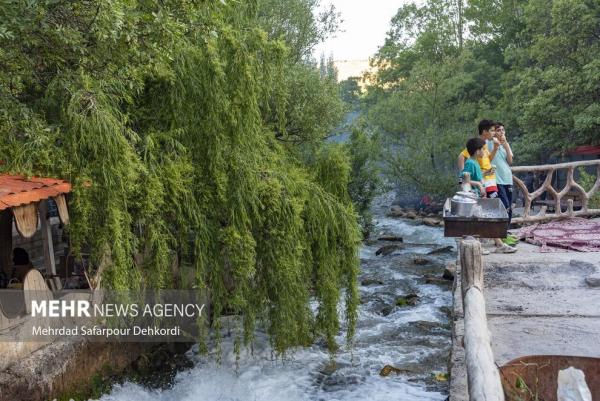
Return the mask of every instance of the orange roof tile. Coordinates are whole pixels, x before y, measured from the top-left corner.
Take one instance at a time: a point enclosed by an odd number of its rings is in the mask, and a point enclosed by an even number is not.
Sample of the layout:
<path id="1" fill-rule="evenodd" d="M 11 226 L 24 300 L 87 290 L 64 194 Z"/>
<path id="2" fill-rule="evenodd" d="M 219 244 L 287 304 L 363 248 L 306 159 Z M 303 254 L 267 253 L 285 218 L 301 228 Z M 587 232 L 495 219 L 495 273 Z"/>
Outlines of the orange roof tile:
<path id="1" fill-rule="evenodd" d="M 70 183 L 64 180 L 49 178 L 32 177 L 28 179 L 23 176 L 9 175 L 0 175 L 0 210 L 4 210 L 13 207 L 31 203 L 57 196 L 57 195 L 71 192 L 72 188 Z"/>

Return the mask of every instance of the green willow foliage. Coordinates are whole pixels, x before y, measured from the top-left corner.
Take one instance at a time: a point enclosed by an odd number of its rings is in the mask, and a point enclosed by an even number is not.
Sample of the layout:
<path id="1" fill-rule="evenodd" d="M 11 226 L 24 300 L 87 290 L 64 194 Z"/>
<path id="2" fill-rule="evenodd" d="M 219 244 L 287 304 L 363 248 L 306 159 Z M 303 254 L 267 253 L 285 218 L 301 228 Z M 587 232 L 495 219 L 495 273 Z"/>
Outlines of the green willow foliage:
<path id="1" fill-rule="evenodd" d="M 314 164 L 304 164 L 290 145 L 278 140 L 278 128 L 294 126 L 298 136 L 314 127 L 288 120 L 311 121 L 307 116 L 289 117 L 289 76 L 311 67 L 302 60 L 290 61 L 287 39 L 272 38 L 262 27 L 260 6 L 272 2 L 183 1 L 138 1 L 74 2 L 51 0 L 27 3 L 13 2 L 0 4 L 0 145 L 6 171 L 59 176 L 72 181 L 70 241 L 76 253 L 91 252 L 93 265 L 104 264 L 103 286 L 120 289 L 141 287 L 172 288 L 180 281 L 173 274 L 173 263 L 193 266 L 196 286 L 210 295 L 214 314 L 233 313 L 244 323 L 236 346 L 251 342 L 257 321 L 264 323 L 276 352 L 324 338 L 332 351 L 341 324 L 336 307 L 344 293 L 348 340 L 352 339 L 358 301 L 357 289 L 359 228 L 347 191 L 350 164 L 342 152 L 325 149 L 314 139 Z M 312 81 L 310 90 L 317 93 L 330 87 Z M 311 95 L 318 103 L 327 104 L 321 95 Z M 317 300 L 317 310 L 310 309 L 311 299 Z M 307 138 L 325 137 L 309 131 Z M 219 319 L 212 320 L 218 334 Z"/>

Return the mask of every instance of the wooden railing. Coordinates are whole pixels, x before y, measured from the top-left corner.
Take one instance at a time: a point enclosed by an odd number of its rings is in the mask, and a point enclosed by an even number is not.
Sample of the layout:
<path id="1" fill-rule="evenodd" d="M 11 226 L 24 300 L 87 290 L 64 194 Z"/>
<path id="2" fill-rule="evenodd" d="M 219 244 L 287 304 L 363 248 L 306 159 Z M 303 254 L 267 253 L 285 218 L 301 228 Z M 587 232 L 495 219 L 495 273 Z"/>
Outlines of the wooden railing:
<path id="1" fill-rule="evenodd" d="M 522 166 L 512 167 L 513 176 L 515 185 L 522 192 L 524 199 L 524 210 L 521 216 L 513 218 L 512 222 L 517 224 L 522 223 L 537 222 L 579 216 L 583 216 L 600 215 L 600 209 L 589 209 L 589 203 L 590 199 L 600 188 L 600 159 L 594 160 L 563 163 L 559 164 L 532 166 Z M 575 180 L 575 169 L 579 167 L 585 167 L 587 166 L 596 166 L 596 179 L 594 185 L 587 191 Z M 541 186 L 534 191 L 530 192 L 524 182 L 515 175 L 519 173 L 546 173 L 545 179 Z M 532 214 L 532 207 L 535 199 L 541 196 L 546 191 L 553 199 L 554 213 L 547 213 L 547 205 L 542 205 L 540 209 L 536 214 Z M 559 191 L 554 188 L 552 182 L 555 175 L 558 170 L 566 170 L 566 185 Z M 578 193 L 581 198 L 581 208 L 575 211 L 573 197 L 567 197 L 574 192 Z M 566 205 L 562 201 L 567 196 Z M 562 211 L 563 205 L 566 206 L 566 211 Z"/>
<path id="2" fill-rule="evenodd" d="M 495 362 L 491 346 L 490 335 L 487 323 L 485 300 L 483 293 L 484 285 L 482 251 L 480 242 L 472 237 L 468 237 L 458 242 L 461 271 L 460 271 L 464 321 L 464 342 L 469 398 L 470 401 L 504 401 L 505 399 L 499 372 Z"/>

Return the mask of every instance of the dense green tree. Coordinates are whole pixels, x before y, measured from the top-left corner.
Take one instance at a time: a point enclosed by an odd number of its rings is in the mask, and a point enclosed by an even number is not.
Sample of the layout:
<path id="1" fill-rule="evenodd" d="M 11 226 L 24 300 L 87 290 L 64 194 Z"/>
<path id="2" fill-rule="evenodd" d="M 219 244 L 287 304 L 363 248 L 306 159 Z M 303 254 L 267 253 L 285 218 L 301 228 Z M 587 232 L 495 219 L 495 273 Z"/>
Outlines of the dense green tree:
<path id="1" fill-rule="evenodd" d="M 356 107 L 360 97 L 361 93 L 361 89 L 359 83 L 359 77 L 350 77 L 340 82 L 340 89 L 342 100 L 352 108 Z"/>
<path id="2" fill-rule="evenodd" d="M 457 3 L 452 1 L 436 1 L 426 2 L 424 6 L 408 5 L 400 9 L 392 21 L 392 28 L 384 46 L 380 50 L 373 62 L 379 67 L 376 85 L 370 88 L 365 101 L 369 123 L 381 133 L 382 147 L 387 150 L 383 154 L 388 174 L 393 182 L 410 184 L 427 193 L 443 196 L 452 190 L 457 181 L 456 162 L 457 155 L 468 138 L 475 133 L 476 121 L 482 115 L 491 111 L 501 95 L 500 88 L 501 68 L 489 63 L 468 49 L 461 49 L 462 36 L 457 31 Z"/>
<path id="3" fill-rule="evenodd" d="M 74 183 L 69 234 L 74 252 L 91 249 L 93 266 L 102 266 L 104 287 L 120 289 L 150 286 L 167 289 L 173 285 L 171 266 L 174 260 L 193 269 L 195 286 L 210 293 L 214 313 L 233 312 L 243 323 L 243 333 L 238 333 L 237 344 L 251 341 L 256 322 L 263 322 L 277 352 L 324 337 L 330 350 L 334 350 L 340 325 L 337 309 L 343 289 L 350 340 L 356 318 L 359 227 L 347 191 L 349 161 L 335 152 L 321 151 L 323 135 L 341 114 L 341 101 L 330 80 L 322 80 L 306 58 L 307 52 L 328 32 L 328 20 L 315 21 L 311 13 L 316 3 L 310 0 L 296 0 L 291 21 L 282 12 L 291 2 L 258 0 L 248 2 L 171 0 L 158 2 L 117 0 L 106 2 L 52 0 L 36 2 L 3 2 L 0 6 L 0 144 L 5 171 L 61 176 Z M 301 149 L 281 140 L 300 137 L 312 145 Z M 298 23 L 292 34 L 283 29 L 290 23 Z M 308 305 L 312 298 L 319 304 L 315 313 Z M 311 152 L 311 164 L 298 157 Z M 214 319 L 215 329 L 219 330 L 219 319 Z"/>
<path id="4" fill-rule="evenodd" d="M 268 121 L 273 124 L 276 138 L 283 143 L 297 145 L 306 145 L 301 148 L 309 147 L 311 150 L 322 145 L 323 141 L 340 122 L 344 112 L 344 104 L 341 98 L 337 83 L 327 76 L 321 78 L 319 70 L 302 63 L 286 68 L 286 75 L 281 79 L 284 85 L 283 98 L 283 111 L 273 108 L 274 112 L 269 117 Z"/>
<path id="5" fill-rule="evenodd" d="M 267 123 L 275 133 L 276 138 L 283 143 L 294 145 L 288 148 L 298 155 L 306 147 L 310 148 L 309 153 L 314 154 L 315 149 L 322 145 L 324 140 L 339 123 L 343 115 L 343 103 L 340 97 L 335 79 L 331 79 L 324 60 L 322 64 L 323 71 L 316 69 L 311 55 L 316 44 L 337 30 L 339 17 L 333 7 L 326 8 L 319 12 L 320 2 L 316 0 L 259 0 L 257 17 L 260 27 L 267 32 L 270 39 L 283 41 L 288 49 L 282 61 L 285 65 L 279 70 L 280 78 L 275 81 L 278 85 L 270 94 L 262 108 Z"/>
<path id="6" fill-rule="evenodd" d="M 455 158 L 468 137 L 475 134 L 476 122 L 482 118 L 500 119 L 506 124 L 509 137 L 514 143 L 517 163 L 540 162 L 554 152 L 560 152 L 579 144 L 594 144 L 600 141 L 598 112 L 600 108 L 598 61 L 600 57 L 600 5 L 597 1 L 579 0 L 526 1 L 522 0 L 489 1 L 485 0 L 429 0 L 401 7 L 393 19 L 388 36 L 373 61 L 378 71 L 364 101 L 371 127 L 381 134 L 382 144 L 390 150 L 384 153 L 387 169 L 393 179 L 414 184 L 422 191 L 443 195 L 451 192 L 455 176 Z"/>
<path id="7" fill-rule="evenodd" d="M 362 230 L 363 238 L 368 238 L 373 228 L 373 216 L 371 210 L 372 201 L 382 188 L 382 181 L 380 175 L 380 169 L 376 163 L 380 156 L 379 144 L 376 138 L 361 124 L 353 127 L 347 147 L 351 160 L 351 167 L 349 187 L 348 189 L 349 195 L 359 216 L 359 220 Z"/>
<path id="8" fill-rule="evenodd" d="M 522 39 L 518 46 L 508 48 L 505 53 L 512 70 L 505 76 L 505 110 L 511 115 L 521 135 L 517 150 L 521 152 L 525 161 L 538 161 L 551 150 L 564 150 L 575 145 L 597 143 L 600 139 L 600 44 L 600 2 L 586 0 L 555 0 L 549 3 L 545 1 L 529 1 L 523 9 L 524 28 L 520 33 Z"/>
<path id="9" fill-rule="evenodd" d="M 258 0 L 258 20 L 261 26 L 268 34 L 270 39 L 281 39 L 286 42 L 288 49 L 288 56 L 292 62 L 298 62 L 302 60 L 311 61 L 312 53 L 316 45 L 338 30 L 340 16 L 332 5 L 321 9 L 321 0 L 290 0 L 286 1 L 276 0 Z"/>

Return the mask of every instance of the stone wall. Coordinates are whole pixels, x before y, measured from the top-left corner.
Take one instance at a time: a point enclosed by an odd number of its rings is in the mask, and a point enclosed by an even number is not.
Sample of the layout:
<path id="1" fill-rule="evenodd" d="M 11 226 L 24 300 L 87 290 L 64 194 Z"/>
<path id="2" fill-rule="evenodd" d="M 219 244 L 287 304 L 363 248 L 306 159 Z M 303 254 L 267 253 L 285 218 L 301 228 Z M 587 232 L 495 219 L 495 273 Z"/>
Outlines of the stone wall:
<path id="1" fill-rule="evenodd" d="M 59 342 L 45 345 L 23 358 L 0 371 L 0 401 L 37 401 L 50 400 L 66 394 L 79 392 L 89 387 L 92 378 L 109 368 L 112 374 L 123 371 L 143 354 L 158 345 L 151 343 L 92 343 L 85 341 L 78 342 Z M 12 343 L 3 343 L 4 350 L 0 349 L 0 353 L 4 354 L 7 346 L 19 347 L 20 345 Z"/>
<path id="2" fill-rule="evenodd" d="M 0 344 L 0 372 L 6 369 L 11 365 L 18 361 L 28 357 L 37 350 L 47 345 L 47 343 L 37 342 L 16 342 L 2 341 Z"/>

